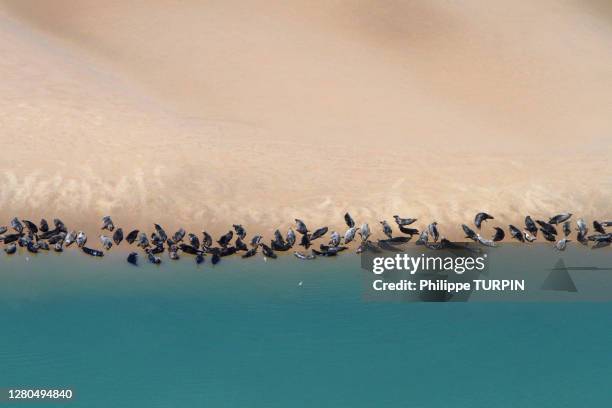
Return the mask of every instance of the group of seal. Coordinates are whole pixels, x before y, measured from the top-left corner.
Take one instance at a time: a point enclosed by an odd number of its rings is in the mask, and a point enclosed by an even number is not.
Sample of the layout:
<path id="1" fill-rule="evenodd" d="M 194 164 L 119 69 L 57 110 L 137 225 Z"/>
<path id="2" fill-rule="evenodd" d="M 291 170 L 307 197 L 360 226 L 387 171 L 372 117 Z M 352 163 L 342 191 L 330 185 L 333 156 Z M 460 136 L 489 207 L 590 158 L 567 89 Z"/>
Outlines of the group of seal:
<path id="1" fill-rule="evenodd" d="M 178 260 L 181 254 L 193 256 L 197 264 L 202 264 L 209 255 L 214 266 L 224 257 L 238 254 L 243 258 L 254 257 L 260 250 L 264 257 L 273 259 L 277 258 L 277 252 L 286 252 L 297 246 L 304 248 L 293 252 L 295 257 L 302 260 L 311 260 L 317 257 L 332 257 L 348 249 L 350 244 L 359 236 L 356 252 L 381 249 L 398 250 L 398 246 L 409 242 L 414 235 L 419 237 L 414 243 L 433 250 L 458 247 L 460 243 L 453 243 L 440 234 L 438 223 L 434 221 L 421 230 L 411 227 L 418 219 L 392 216 L 400 235 L 396 237 L 393 227 L 385 220 L 380 221 L 381 231 L 385 238 L 379 239 L 375 243 L 370 240 L 372 235 L 368 222 L 358 226 L 348 212 L 343 216 L 347 229 L 343 234 L 332 230 L 327 241 L 319 244 L 318 248 L 310 248 L 330 231 L 326 225 L 311 231 L 302 219 L 295 219 L 295 231 L 290 227 L 284 235 L 279 229 L 275 230 L 269 245 L 265 244 L 261 235 L 255 235 L 248 240 L 246 229 L 240 224 L 235 224 L 215 242 L 209 233 L 203 230 L 200 236 L 180 228 L 170 236 L 160 224 L 154 224 L 154 230 L 151 234 L 135 229 L 125 234 L 122 228 L 116 228 L 111 216 L 103 216 L 101 230 L 108 231 L 109 236 L 102 234 L 98 236 L 101 250 L 87 246 L 88 238 L 85 232 L 68 229 L 62 220 L 55 218 L 51 225 L 44 218 L 37 224 L 29 220 L 12 219 L 8 226 L 0 226 L 0 239 L 7 254 L 15 254 L 19 245 L 31 253 L 53 250 L 59 252 L 74 244 L 85 254 L 96 257 L 101 257 L 114 246 L 118 246 L 124 241 L 129 245 L 139 247 L 148 261 L 155 264 L 163 262 L 159 255 L 166 251 L 171 260 Z M 572 240 L 568 239 L 573 232 L 571 223 L 572 213 L 565 212 L 552 216 L 546 221 L 526 216 L 523 228 L 508 224 L 508 231 L 511 238 L 522 243 L 536 242 L 539 231 L 546 241 L 552 242 L 557 250 L 564 251 Z M 593 242 L 592 249 L 604 248 L 612 245 L 612 233 L 605 230 L 612 226 L 612 221 L 592 221 L 593 233 L 589 235 L 589 228 L 583 218 L 576 220 L 576 241 L 585 246 Z M 487 247 L 494 247 L 507 236 L 504 229 L 494 225 L 491 238 L 485 238 L 480 233 L 485 222 L 496 219 L 485 211 L 475 214 L 474 223 L 476 230 L 466 224 L 461 225 L 465 238 Z M 134 251 L 129 253 L 126 261 L 137 266 L 140 254 Z M 559 225 L 562 229 L 562 236 L 557 229 Z"/>

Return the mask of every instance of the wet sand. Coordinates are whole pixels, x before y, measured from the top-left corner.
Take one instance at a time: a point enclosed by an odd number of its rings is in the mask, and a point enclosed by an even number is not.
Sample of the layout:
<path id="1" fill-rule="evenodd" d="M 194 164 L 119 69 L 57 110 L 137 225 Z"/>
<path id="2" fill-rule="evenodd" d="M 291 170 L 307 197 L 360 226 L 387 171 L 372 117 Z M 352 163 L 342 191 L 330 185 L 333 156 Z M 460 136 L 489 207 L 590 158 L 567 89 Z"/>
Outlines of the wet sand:
<path id="1" fill-rule="evenodd" d="M 565 210 L 586 218 L 612 218 L 609 204 L 612 197 L 612 122 L 608 119 L 612 104 L 612 13 L 602 2 L 544 1 L 534 4 L 499 1 L 325 2 L 244 2 L 146 1 L 124 2 L 4 0 L 0 6 L 0 130 L 0 220 L 59 216 L 74 228 L 97 229 L 101 216 L 110 213 L 123 229 L 148 227 L 156 220 L 172 231 L 180 225 L 195 231 L 224 232 L 231 223 L 243 223 L 250 232 L 267 232 L 290 225 L 296 216 L 314 227 L 324 224 L 340 229 L 345 210 L 372 226 L 395 213 L 448 225 L 448 236 L 460 235 L 459 223 L 471 221 L 478 210 L 493 213 L 501 224 L 520 222 L 527 213 L 540 218 Z"/>

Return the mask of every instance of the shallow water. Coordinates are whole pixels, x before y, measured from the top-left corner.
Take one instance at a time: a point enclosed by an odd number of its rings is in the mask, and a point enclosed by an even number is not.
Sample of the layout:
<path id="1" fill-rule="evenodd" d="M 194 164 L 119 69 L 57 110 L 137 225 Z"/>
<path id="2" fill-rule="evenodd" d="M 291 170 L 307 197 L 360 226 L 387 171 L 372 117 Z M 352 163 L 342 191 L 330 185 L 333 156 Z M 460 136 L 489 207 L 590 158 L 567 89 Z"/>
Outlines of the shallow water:
<path id="1" fill-rule="evenodd" d="M 69 406 L 104 407 L 271 407 L 350 406 L 505 407 L 528 406 L 551 407 L 604 405 L 610 399 L 609 380 L 612 376 L 612 303 L 394 303 L 364 301 L 362 289 L 364 271 L 359 268 L 359 258 L 352 256 L 301 263 L 287 256 L 275 261 L 228 259 L 213 268 L 207 264 L 197 268 L 190 257 L 159 267 L 142 262 L 140 268 L 125 264 L 124 254 L 112 253 L 103 259 L 93 259 L 70 252 L 63 255 L 0 256 L 0 386 L 72 387 L 76 398 Z"/>

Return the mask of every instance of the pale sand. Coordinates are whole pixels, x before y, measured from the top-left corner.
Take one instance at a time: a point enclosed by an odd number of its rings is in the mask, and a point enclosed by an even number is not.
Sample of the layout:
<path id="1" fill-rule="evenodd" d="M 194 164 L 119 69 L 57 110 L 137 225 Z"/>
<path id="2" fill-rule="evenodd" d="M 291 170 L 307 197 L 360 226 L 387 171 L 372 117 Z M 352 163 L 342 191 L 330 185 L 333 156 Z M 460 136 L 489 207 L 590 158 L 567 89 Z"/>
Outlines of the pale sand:
<path id="1" fill-rule="evenodd" d="M 181 225 L 195 231 L 223 232 L 233 222 L 243 223 L 250 231 L 268 232 L 289 226 L 297 216 L 313 227 L 325 224 L 344 230 L 341 216 L 346 210 L 378 231 L 377 220 L 396 214 L 438 221 L 449 236 L 459 235 L 458 223 L 472 221 L 474 213 L 483 209 L 495 215 L 500 224 L 519 223 L 527 212 L 539 218 L 566 210 L 585 217 L 612 218 L 612 52 L 612 11 L 605 1 L 339 1 L 185 1 L 0 0 L 0 220 L 59 216 L 74 227 L 96 228 L 102 215 L 111 214 L 119 226 L 144 228 L 156 220 L 171 230 Z"/>

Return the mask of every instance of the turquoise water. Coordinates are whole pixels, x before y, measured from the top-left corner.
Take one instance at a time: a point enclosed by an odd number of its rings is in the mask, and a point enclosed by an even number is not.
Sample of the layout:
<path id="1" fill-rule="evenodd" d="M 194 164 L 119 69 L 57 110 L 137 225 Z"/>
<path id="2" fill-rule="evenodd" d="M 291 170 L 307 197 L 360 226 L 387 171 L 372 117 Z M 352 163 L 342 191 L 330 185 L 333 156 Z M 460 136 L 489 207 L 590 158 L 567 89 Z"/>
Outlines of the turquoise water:
<path id="1" fill-rule="evenodd" d="M 210 264 L 197 268 L 189 257 L 160 267 L 144 263 L 138 269 L 125 263 L 123 255 L 116 254 L 97 260 L 74 254 L 6 257 L 3 253 L 0 259 L 0 387 L 71 387 L 75 392 L 74 407 L 423 407 L 575 407 L 608 405 L 611 398 L 612 358 L 612 303 L 521 304 L 479 303 L 434 304 L 367 302 L 362 297 L 362 273 L 357 256 L 300 263 L 289 257 L 274 261 L 229 259 L 211 269 Z M 53 406 L 45 402 L 31 405 Z"/>

